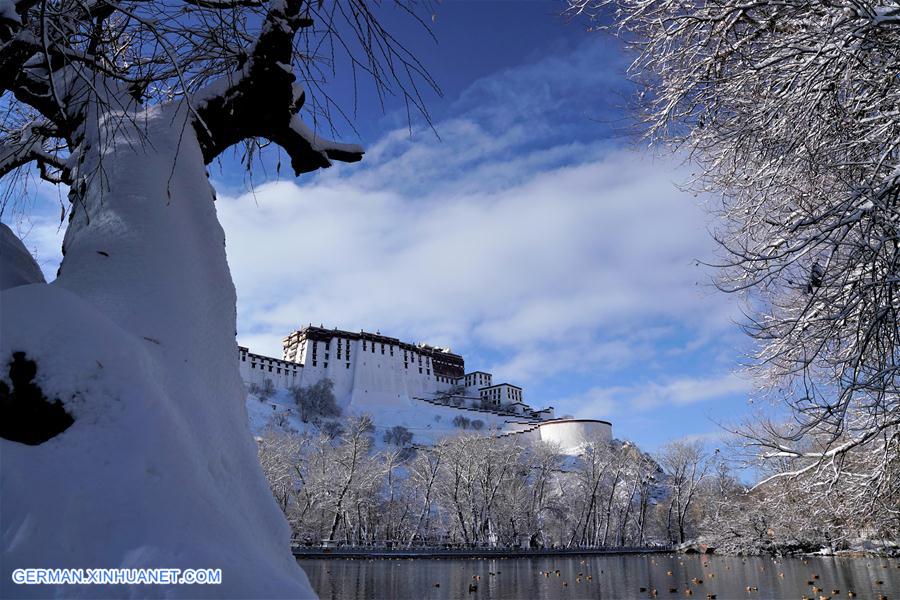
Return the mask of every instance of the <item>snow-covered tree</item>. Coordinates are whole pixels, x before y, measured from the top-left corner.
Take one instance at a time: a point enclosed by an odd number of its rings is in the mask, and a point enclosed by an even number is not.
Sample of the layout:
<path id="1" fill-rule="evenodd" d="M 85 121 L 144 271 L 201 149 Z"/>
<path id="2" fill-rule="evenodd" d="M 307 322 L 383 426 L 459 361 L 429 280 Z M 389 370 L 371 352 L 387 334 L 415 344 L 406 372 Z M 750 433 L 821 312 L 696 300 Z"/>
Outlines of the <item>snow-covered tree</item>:
<path id="1" fill-rule="evenodd" d="M 0 154 L 0 175 L 35 161 L 42 177 L 54 182 L 65 181 L 79 189 L 105 177 L 99 165 L 120 136 L 133 136 L 140 147 L 155 141 L 151 125 L 160 118 L 170 120 L 164 127 L 187 154 L 195 144 L 207 164 L 234 144 L 246 144 L 248 160 L 261 144 L 274 143 L 285 152 L 296 175 L 329 166 L 333 160 L 356 161 L 362 157 L 361 147 L 328 141 L 315 129 L 329 126 L 341 108 L 332 101 L 326 83 L 338 64 L 366 73 L 380 94 L 399 93 L 423 111 L 420 97 L 415 92 L 417 80 L 434 84 L 416 60 L 377 20 L 374 7 L 361 0 L 314 2 L 307 0 L 216 0 L 152 1 L 4 0 L 0 14 L 0 80 L 4 94 L 3 145 Z M 414 6 L 398 1 L 400 9 L 412 11 Z M 174 163 L 176 153 L 165 157 Z M 77 189 L 75 198 L 88 190 Z"/>
<path id="2" fill-rule="evenodd" d="M 296 175 L 362 157 L 361 147 L 331 141 L 325 134 L 339 108 L 329 99 L 327 81 L 334 70 L 365 74 L 381 96 L 396 92 L 420 106 L 416 83 L 431 83 L 417 62 L 374 16 L 379 7 L 361 0 L 1 0 L 0 5 L 0 173 L 8 183 L 33 163 L 43 179 L 69 185 L 68 220 L 58 278 L 47 285 L 26 253 L 4 253 L 0 348 L 0 373 L 12 406 L 23 401 L 61 403 L 73 422 L 36 447 L 2 439 L 2 531 L 19 531 L 3 541 L 3 568 L 113 566 L 222 567 L 225 576 L 217 595 L 245 597 L 303 597 L 312 592 L 288 550 L 288 530 L 266 487 L 249 432 L 237 364 L 235 294 L 226 259 L 224 233 L 218 221 L 206 167 L 234 145 L 243 145 L 248 162 L 264 144 L 280 149 Z M 17 410 L 0 415 L 8 429 L 19 432 L 35 426 L 27 417 L 41 412 Z M 20 596 L 5 570 L 0 595 Z M 7 228 L 0 230 L 3 248 L 20 246 Z M 15 354 L 21 358 L 15 374 L 35 375 L 27 380 L 6 374 Z M 93 589 L 91 594 L 128 595 L 114 586 Z M 197 594 L 191 587 L 177 587 L 170 593 Z M 4 198 L 18 198 L 15 186 Z M 400 9 L 415 10 L 400 0 Z"/>
<path id="3" fill-rule="evenodd" d="M 572 499 L 573 508 L 577 514 L 577 519 L 569 519 L 571 535 L 567 545 L 598 545 L 600 541 L 604 515 L 601 510 L 604 487 L 603 485 L 607 478 L 609 468 L 616 460 L 616 454 L 613 448 L 604 441 L 596 441 L 585 445 L 575 471 L 575 484 Z"/>
<path id="4" fill-rule="evenodd" d="M 468 418 L 461 415 L 457 415 L 452 422 L 454 426 L 463 429 L 468 429 L 471 424 L 471 420 Z"/>
<path id="5" fill-rule="evenodd" d="M 408 531 L 406 539 L 400 540 L 411 546 L 417 538 L 428 538 L 429 525 L 435 498 L 435 484 L 440 473 L 443 450 L 443 444 L 438 444 L 428 451 L 417 453 L 409 466 L 407 480 L 406 496 L 413 512 L 411 516 L 411 525 Z"/>
<path id="6" fill-rule="evenodd" d="M 383 441 L 388 444 L 402 448 L 410 444 L 413 438 L 413 434 L 405 427 L 400 425 L 396 425 L 385 431 L 383 437 Z"/>
<path id="7" fill-rule="evenodd" d="M 265 378 L 262 384 L 254 383 L 248 386 L 248 392 L 256 396 L 260 401 L 264 401 L 274 396 L 277 390 L 271 378 Z"/>
<path id="8" fill-rule="evenodd" d="M 318 425 L 321 433 L 327 437 L 332 438 L 336 438 L 344 433 L 344 428 L 339 420 L 323 420 Z"/>
<path id="9" fill-rule="evenodd" d="M 333 418 L 341 416 L 341 409 L 337 404 L 333 389 L 334 385 L 332 379 L 324 378 L 314 384 L 307 386 L 294 387 L 290 390 L 300 412 L 300 418 L 304 423 L 309 422 L 319 423 L 323 419 Z"/>
<path id="10" fill-rule="evenodd" d="M 748 331 L 759 341 L 758 364 L 764 381 L 787 402 L 793 417 L 789 426 L 766 423 L 745 432 L 765 457 L 793 459 L 774 479 L 814 473 L 820 490 L 834 490 L 835 477 L 843 474 L 869 498 L 888 497 L 895 508 L 898 502 L 896 455 L 900 454 L 900 261 L 900 77 L 900 4 L 895 0 L 764 0 L 750 3 L 733 0 L 570 0 L 571 12 L 591 15 L 601 27 L 616 29 L 636 53 L 630 72 L 639 87 L 649 139 L 686 150 L 698 171 L 692 187 L 723 199 L 717 210 L 723 223 L 716 236 L 724 250 L 721 288 L 747 297 Z"/>
<path id="11" fill-rule="evenodd" d="M 338 447 L 335 456 L 336 465 L 331 474 L 339 477 L 328 490 L 334 499 L 333 504 L 329 509 L 333 513 L 327 539 L 334 540 L 342 520 L 347 520 L 347 500 L 364 497 L 357 491 L 363 482 L 369 481 L 373 476 L 377 477 L 374 470 L 365 466 L 371 464 L 369 453 L 372 443 L 371 433 L 373 429 L 371 421 L 367 416 L 349 418 L 347 429 L 341 438 L 343 443 Z"/>
<path id="12" fill-rule="evenodd" d="M 354 417 L 341 437 L 317 436 L 288 437 L 269 431 L 259 442 L 260 457 L 273 494 L 285 511 L 297 540 L 312 545 L 328 540 L 359 544 L 386 542 L 403 545 L 447 543 L 512 547 L 640 545 L 670 541 L 669 525 L 693 535 L 705 532 L 711 541 L 733 549 L 739 541 L 743 550 L 759 548 L 759 544 L 745 542 L 757 535 L 746 531 L 749 523 L 770 522 L 769 517 L 756 517 L 772 510 L 744 493 L 743 487 L 726 493 L 684 474 L 685 470 L 674 466 L 668 478 L 653 459 L 630 443 L 598 441 L 587 445 L 578 456 L 563 456 L 558 446 L 541 442 L 518 444 L 514 438 L 491 438 L 470 433 L 446 438 L 431 447 L 420 447 L 411 458 L 392 446 L 377 452 L 372 446 L 370 422 Z M 807 532 L 810 540 L 822 539 L 828 528 Z M 782 538 L 796 530 L 786 526 L 778 528 Z M 657 474 L 670 485 L 666 490 L 656 480 Z M 748 508 L 736 520 L 737 505 Z M 778 522 L 786 525 L 791 519 L 787 515 Z M 709 510 L 724 505 L 728 510 Z"/>
<path id="13" fill-rule="evenodd" d="M 701 443 L 697 442 L 691 443 L 676 441 L 667 444 L 660 450 L 659 463 L 666 476 L 665 484 L 668 492 L 667 527 L 672 539 L 680 543 L 685 542 L 689 534 L 696 533 L 689 531 L 688 525 L 691 521 L 690 512 L 701 489 L 701 484 L 708 473 L 709 461 Z"/>
<path id="14" fill-rule="evenodd" d="M 296 479 L 296 469 L 300 449 L 306 444 L 304 440 L 295 435 L 287 434 L 279 431 L 271 430 L 258 440 L 258 453 L 262 469 L 270 486 L 272 493 L 282 510 L 286 513 L 297 488 Z"/>

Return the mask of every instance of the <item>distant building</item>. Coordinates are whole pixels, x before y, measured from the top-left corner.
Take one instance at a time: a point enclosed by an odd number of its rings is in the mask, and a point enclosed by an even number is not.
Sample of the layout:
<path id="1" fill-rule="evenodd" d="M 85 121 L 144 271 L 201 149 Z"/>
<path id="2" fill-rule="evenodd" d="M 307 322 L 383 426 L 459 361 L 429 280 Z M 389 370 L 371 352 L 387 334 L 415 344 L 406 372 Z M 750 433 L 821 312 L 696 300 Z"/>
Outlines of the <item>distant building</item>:
<path id="1" fill-rule="evenodd" d="M 332 379 L 338 401 L 366 402 L 410 398 L 428 398 L 455 396 L 459 403 L 506 411 L 514 414 L 539 418 L 552 418 L 552 409 L 536 411 L 524 403 L 522 388 L 508 383 L 493 385 L 493 374 L 483 371 L 466 372 L 464 358 L 448 349 L 425 344 L 404 342 L 397 338 L 363 331 L 353 332 L 309 325 L 288 335 L 283 341 L 283 357 L 279 359 L 255 354 L 240 346 L 240 368 L 243 379 L 249 384 L 262 384 L 267 378 L 278 388 L 312 384 L 324 378 Z"/>
<path id="2" fill-rule="evenodd" d="M 283 360 L 301 365 L 303 369 L 303 385 L 308 385 L 326 377 L 334 382 L 336 396 L 340 399 L 349 399 L 355 402 L 368 401 L 378 398 L 384 401 L 400 398 L 432 397 L 456 387 L 465 376 L 465 366 L 463 357 L 446 349 L 422 343 L 414 344 L 378 333 L 358 332 L 309 326 L 289 334 L 283 341 Z"/>
<path id="3" fill-rule="evenodd" d="M 239 346 L 239 365 L 242 378 L 246 384 L 263 384 L 266 379 L 271 380 L 275 387 L 281 389 L 287 389 L 300 384 L 303 366 L 292 362 L 251 353 L 247 347 Z"/>
<path id="4" fill-rule="evenodd" d="M 475 371 L 464 375 L 462 379 L 457 381 L 457 385 L 463 386 L 467 395 L 479 396 L 478 391 L 491 385 L 492 381 L 492 374 L 481 371 Z"/>
<path id="5" fill-rule="evenodd" d="M 498 407 L 515 404 L 516 403 L 524 405 L 522 401 L 522 388 L 506 383 L 486 386 L 479 389 L 480 398 L 484 402 Z"/>
<path id="6" fill-rule="evenodd" d="M 281 359 L 254 354 L 245 347 L 239 347 L 240 374 L 247 384 L 263 384 L 268 379 L 279 389 L 312 385 L 328 377 L 334 384 L 334 392 L 339 404 L 355 406 L 384 414 L 394 405 L 407 407 L 412 400 L 443 404 L 465 411 L 486 411 L 505 418 L 504 434 L 519 434 L 523 440 L 550 441 L 572 452 L 592 439 L 612 439 L 610 422 L 587 419 L 555 419 L 553 406 L 536 410 L 524 402 L 523 388 L 509 383 L 494 384 L 492 374 L 484 371 L 466 371 L 464 358 L 448 349 L 421 343 L 410 343 L 378 333 L 354 332 L 309 325 L 288 335 L 283 339 L 283 355 Z"/>

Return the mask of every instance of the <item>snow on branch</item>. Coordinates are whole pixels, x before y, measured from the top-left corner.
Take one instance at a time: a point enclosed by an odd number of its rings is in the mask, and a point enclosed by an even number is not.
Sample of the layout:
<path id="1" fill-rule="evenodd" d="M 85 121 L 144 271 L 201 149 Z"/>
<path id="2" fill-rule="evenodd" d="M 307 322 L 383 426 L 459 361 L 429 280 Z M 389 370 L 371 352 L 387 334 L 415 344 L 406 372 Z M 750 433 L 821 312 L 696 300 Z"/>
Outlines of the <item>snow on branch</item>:
<path id="1" fill-rule="evenodd" d="M 364 151 L 358 146 L 338 143 L 319 136 L 297 116 L 305 101 L 305 91 L 296 83 L 296 77 L 290 65 L 293 57 L 293 40 L 298 30 L 312 26 L 314 22 L 303 13 L 303 0 L 279 0 L 271 2 L 258 39 L 254 43 L 245 62 L 238 71 L 212 84 L 193 97 L 199 119 L 195 124 L 207 162 L 211 161 L 229 146 L 249 138 L 264 138 L 278 145 L 288 153 L 295 175 L 331 166 L 331 160 L 351 162 L 360 160 Z"/>
<path id="2" fill-rule="evenodd" d="M 895 0 L 780 1 L 570 0 L 570 12 L 596 18 L 600 28 L 615 30 L 635 52 L 629 72 L 639 88 L 641 130 L 652 144 L 687 150 L 696 175 L 690 186 L 697 192 L 711 192 L 721 253 L 719 287 L 746 300 L 745 330 L 757 341 L 754 369 L 761 383 L 787 405 L 793 420 L 790 428 L 748 432 L 752 443 L 773 461 L 782 460 L 784 474 L 814 477 L 824 491 L 832 487 L 834 478 L 865 471 L 866 458 L 884 456 L 871 450 L 884 435 L 895 441 L 900 407 L 900 191 L 900 78 L 896 77 L 900 56 L 900 4 Z M 895 479 L 896 462 L 880 461 L 890 468 L 871 468 L 873 490 Z"/>
<path id="3" fill-rule="evenodd" d="M 39 113 L 59 130 L 73 153 L 97 115 L 116 115 L 121 120 L 133 120 L 133 115 L 147 106 L 186 101 L 206 160 L 210 161 L 235 144 L 266 140 L 285 145 L 297 174 L 327 166 L 333 161 L 359 161 L 362 149 L 324 139 L 323 131 L 333 132 L 338 119 L 354 127 L 349 112 L 331 98 L 327 85 L 338 63 L 347 63 L 349 76 L 363 75 L 373 85 L 378 101 L 395 94 L 427 116 L 419 91 L 422 83 L 436 90 L 437 86 L 417 59 L 382 25 L 376 13 L 379 5 L 360 0 L 181 0 L 175 2 L 143 0 L 0 0 L 0 93 L 8 114 Z M 413 0 L 395 0 L 409 17 L 423 25 Z M 295 119 L 302 106 L 307 126 Z M 1 124 L 8 130 L 16 123 L 7 119 Z M 294 93 L 301 83 L 307 94 Z"/>
<path id="4" fill-rule="evenodd" d="M 295 114 L 286 129 L 273 132 L 267 137 L 284 149 L 291 158 L 292 167 L 297 175 L 318 168 L 331 166 L 330 160 L 336 160 L 344 162 L 355 162 L 361 160 L 364 152 L 361 146 L 337 142 L 320 137 Z"/>
<path id="5" fill-rule="evenodd" d="M 39 164 L 41 177 L 53 183 L 69 183 L 68 167 L 66 161 L 47 149 L 52 143 L 52 138 L 59 138 L 48 123 L 42 121 L 28 123 L 24 128 L 0 142 L 0 178 L 5 175 L 35 160 Z"/>

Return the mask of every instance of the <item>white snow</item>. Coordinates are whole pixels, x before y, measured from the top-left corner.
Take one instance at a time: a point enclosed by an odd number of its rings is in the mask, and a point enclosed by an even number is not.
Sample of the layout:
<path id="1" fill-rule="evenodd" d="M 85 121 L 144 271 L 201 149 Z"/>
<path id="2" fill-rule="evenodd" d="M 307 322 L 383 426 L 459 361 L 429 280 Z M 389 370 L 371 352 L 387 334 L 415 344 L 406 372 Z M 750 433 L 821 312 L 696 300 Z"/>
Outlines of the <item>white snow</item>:
<path id="1" fill-rule="evenodd" d="M 20 239 L 4 224 L 0 222 L 0 290 L 33 283 L 44 283 L 44 277 L 39 267 Z"/>
<path id="2" fill-rule="evenodd" d="M 294 115 L 291 120 L 290 124 L 290 128 L 305 138 L 315 150 L 324 153 L 330 150 L 344 151 L 350 153 L 364 153 L 363 147 L 357 144 L 344 143 L 321 137 L 311 128 L 305 123 L 301 119 L 298 115 Z"/>
<path id="3" fill-rule="evenodd" d="M 197 140 L 178 124 L 185 114 L 155 109 L 134 119 L 146 128 L 146 140 L 125 122 L 109 144 L 94 142 L 84 156 L 81 174 L 94 172 L 102 156 L 105 176 L 88 179 L 84 203 L 90 219 L 79 209 L 65 236 L 65 257 L 57 281 L 16 286 L 0 292 L 0 376 L 6 379 L 6 364 L 13 351 L 23 351 L 38 364 L 36 381 L 48 398 L 59 398 L 76 421 L 67 431 L 36 447 L 0 439 L 0 548 L 3 552 L 0 597 L 55 596 L 78 597 L 314 597 L 307 579 L 289 552 L 289 529 L 264 480 L 250 433 L 235 343 L 235 295 L 225 257 L 224 240 Z M 9 572 L 19 567 L 151 567 L 222 568 L 221 586 L 71 587 L 15 586 Z M 20 251 L 3 231 L 3 279 L 9 271 L 23 283 L 36 280 Z"/>
<path id="4" fill-rule="evenodd" d="M 479 432 L 486 435 L 495 435 L 518 429 L 513 423 L 520 423 L 521 419 L 449 406 L 439 406 L 419 400 L 409 398 L 392 402 L 389 406 L 380 406 L 376 403 L 352 404 L 345 407 L 339 420 L 343 422 L 350 416 L 369 415 L 376 429 L 374 437 L 376 450 L 384 446 L 383 435 L 386 430 L 399 425 L 407 428 L 413 435 L 413 443 L 417 445 L 433 445 L 441 439 L 456 436 L 465 431 L 453 425 L 453 419 L 460 415 L 472 420 L 480 420 L 485 424 Z M 301 422 L 294 400 L 289 391 L 280 389 L 271 398 L 261 399 L 253 394 L 248 394 L 246 404 L 252 433 L 256 436 L 264 434 L 267 429 L 278 430 L 292 434 L 317 433 L 318 429 L 313 424 Z"/>

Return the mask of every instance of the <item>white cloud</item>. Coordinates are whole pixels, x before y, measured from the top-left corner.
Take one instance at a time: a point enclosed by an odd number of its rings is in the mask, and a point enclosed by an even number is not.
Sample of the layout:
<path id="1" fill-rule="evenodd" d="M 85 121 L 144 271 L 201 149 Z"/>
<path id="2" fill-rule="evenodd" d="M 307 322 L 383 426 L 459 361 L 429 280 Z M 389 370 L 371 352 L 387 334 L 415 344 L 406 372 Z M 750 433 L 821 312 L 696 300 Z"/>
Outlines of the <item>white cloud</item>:
<path id="1" fill-rule="evenodd" d="M 626 386 L 596 387 L 583 394 L 568 400 L 566 404 L 579 406 L 579 416 L 599 414 L 625 414 L 632 411 L 645 412 L 653 410 L 683 407 L 704 402 L 730 399 L 735 396 L 747 396 L 753 390 L 752 381 L 733 372 L 709 377 L 688 377 L 676 378 L 665 381 L 644 381 Z"/>
<path id="2" fill-rule="evenodd" d="M 695 285 L 705 276 L 692 262 L 710 250 L 702 212 L 671 186 L 672 165 L 653 163 L 630 151 L 615 151 L 591 162 L 532 173 L 526 169 L 518 174 L 519 183 L 495 190 L 437 194 L 412 197 L 387 189 L 375 192 L 352 176 L 300 186 L 287 182 L 264 185 L 253 196 L 221 197 L 217 205 L 227 233 L 229 257 L 238 290 L 242 334 L 270 334 L 273 340 L 262 350 L 274 352 L 282 334 L 307 321 L 355 329 L 376 329 L 453 345 L 476 344 L 511 354 L 508 363 L 496 367 L 511 377 L 522 377 L 542 366 L 545 376 L 570 361 L 540 358 L 582 355 L 592 364 L 628 361 L 638 329 L 661 319 L 682 322 L 700 331 L 722 327 L 726 311 Z"/>

